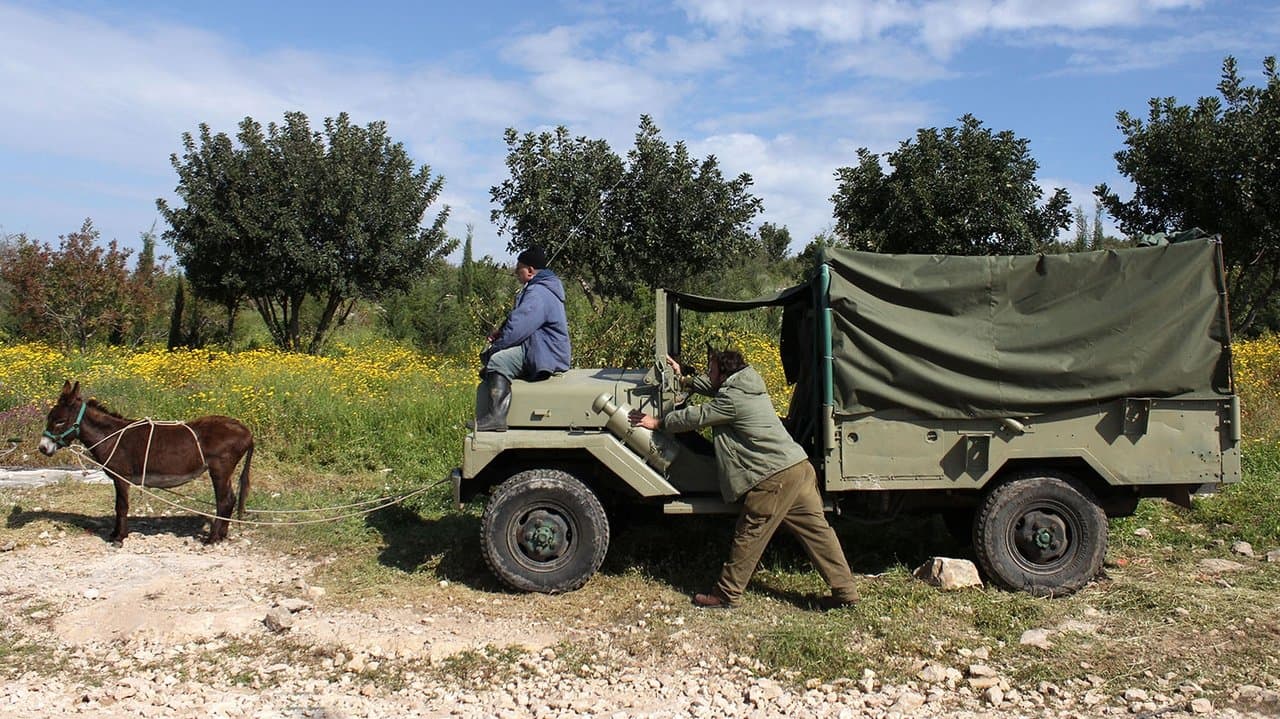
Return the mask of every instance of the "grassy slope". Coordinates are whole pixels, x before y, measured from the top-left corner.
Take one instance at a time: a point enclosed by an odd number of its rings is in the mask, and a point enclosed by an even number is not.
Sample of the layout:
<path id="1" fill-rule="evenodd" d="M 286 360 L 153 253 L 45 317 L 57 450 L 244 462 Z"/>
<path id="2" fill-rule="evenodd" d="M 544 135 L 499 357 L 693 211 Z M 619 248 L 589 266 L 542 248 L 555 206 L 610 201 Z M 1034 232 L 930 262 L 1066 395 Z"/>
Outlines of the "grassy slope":
<path id="1" fill-rule="evenodd" d="M 1196 681 L 1212 693 L 1280 676 L 1280 613 L 1272 599 L 1280 584 L 1280 564 L 1234 556 L 1229 545 L 1243 538 L 1261 554 L 1280 546 L 1280 453 L 1268 418 L 1254 413 L 1250 427 L 1266 428 L 1247 442 L 1244 481 L 1215 497 L 1201 498 L 1190 513 L 1163 502 L 1144 501 L 1135 517 L 1114 521 L 1105 577 L 1072 597 L 1049 600 L 989 589 L 943 594 L 910 578 L 910 570 L 932 555 L 966 556 L 934 518 L 902 518 L 886 528 L 866 528 L 837 519 L 837 528 L 857 571 L 874 576 L 863 583 L 864 601 L 852 610 L 823 614 L 810 610 L 812 599 L 826 589 L 795 544 L 784 537 L 772 543 L 742 610 L 728 613 L 696 612 L 684 597 L 712 581 L 728 546 L 732 522 L 722 518 L 638 518 L 617 529 L 605 567 L 586 588 L 562 597 L 509 596 L 492 577 L 478 555 L 479 504 L 454 512 L 443 484 L 396 507 L 333 524 L 284 528 L 232 528 L 260 546 L 329 559 L 312 581 L 330 588 L 329 601 L 376 605 L 439 601 L 481 603 L 504 596 L 511 611 L 557 616 L 567 626 L 601 627 L 608 640 L 562 647 L 604 663 L 663 653 L 713 636 L 708 652 L 748 656 L 769 671 L 791 679 L 858 677 L 865 667 L 897 680 L 911 678 L 925 660 L 962 668 L 974 660 L 968 652 L 985 648 L 991 663 L 1012 679 L 1085 685 L 1091 681 L 1116 692 L 1133 685 L 1166 691 L 1184 681 Z M 407 491 L 438 481 L 457 463 L 471 396 L 470 383 L 394 378 L 373 401 L 358 402 L 299 376 L 273 383 L 277 407 L 262 415 L 251 506 L 261 509 L 329 506 Z M 8 510 L 0 541 L 33 542 L 41 531 L 108 531 L 110 488 L 72 484 L 0 494 Z M 183 414 L 190 406 L 171 399 L 174 391 L 141 386 L 101 370 L 94 391 L 131 416 Z M 1240 573 L 1209 577 L 1196 566 L 1205 557 L 1235 558 L 1248 566 Z M 197 524 L 152 501 L 158 528 L 195 533 Z M 1048 650 L 1018 644 L 1023 631 L 1036 628 L 1057 630 Z M 3 433 L 38 434 L 40 420 L 15 415 Z M 241 408 L 264 386 L 262 378 L 246 377 Z M 209 499 L 207 485 L 186 487 L 195 499 Z M 1133 534 L 1142 527 L 1152 530 L 1149 539 Z"/>

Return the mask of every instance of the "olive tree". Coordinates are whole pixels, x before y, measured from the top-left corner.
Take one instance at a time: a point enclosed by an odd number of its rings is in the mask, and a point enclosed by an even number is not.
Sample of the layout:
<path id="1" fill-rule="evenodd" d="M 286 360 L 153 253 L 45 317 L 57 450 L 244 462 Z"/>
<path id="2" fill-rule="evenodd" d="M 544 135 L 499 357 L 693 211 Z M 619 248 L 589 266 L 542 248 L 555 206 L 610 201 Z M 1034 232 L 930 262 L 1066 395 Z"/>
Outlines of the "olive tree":
<path id="1" fill-rule="evenodd" d="M 726 179 L 714 155 L 699 160 L 691 156 L 683 141 L 668 145 L 650 116 L 642 116 L 634 145 L 623 160 L 603 140 L 574 137 L 562 126 L 551 132 L 518 134 L 513 128 L 506 131 L 508 179 L 491 188 L 492 218 L 500 233 L 509 235 L 508 249 L 514 252 L 534 244 L 546 247 L 557 273 L 577 281 L 594 301 L 599 298 L 632 298 L 644 287 L 664 286 L 682 288 L 694 275 L 725 266 L 757 245 L 749 226 L 763 205 L 750 191 L 753 180 L 747 173 Z"/>
<path id="2" fill-rule="evenodd" d="M 959 127 L 918 129 L 914 140 L 903 141 L 897 150 L 884 155 L 887 173 L 879 155 L 865 148 L 858 149 L 858 165 L 837 169 L 838 189 L 832 197 L 837 234 L 855 248 L 881 252 L 980 255 L 1036 252 L 1056 241 L 1058 231 L 1070 225 L 1070 197 L 1066 190 L 1059 187 L 1041 204 L 1043 192 L 1035 177 L 1039 165 L 1029 152 L 1029 142 L 1007 130 L 995 134 L 972 115 L 961 116 Z"/>
<path id="3" fill-rule="evenodd" d="M 429 166 L 416 167 L 401 143 L 391 141 L 384 122 L 354 125 L 346 114 L 324 120 L 322 132 L 312 130 L 305 114 L 291 111 L 280 126 L 270 122 L 266 129 L 248 116 L 240 124 L 235 140 L 202 124 L 197 137 L 183 133 L 183 154 L 170 156 L 178 178 L 176 192 L 182 203 L 174 207 L 161 198 L 156 203 L 171 228 L 164 233 L 197 296 L 219 302 L 232 311 L 242 298 L 253 302 L 278 347 L 317 353 L 335 324 L 340 324 L 358 299 L 378 300 L 391 292 L 406 289 L 457 245 L 446 233 L 447 206 L 424 225 L 428 209 L 437 201 L 444 178 L 432 176 Z M 314 311 L 303 313 L 307 301 L 314 302 Z"/>
<path id="4" fill-rule="evenodd" d="M 1170 97 L 1149 99 L 1146 120 L 1121 110 L 1116 116 L 1126 147 L 1115 154 L 1118 170 L 1134 184 L 1134 195 L 1126 201 L 1104 183 L 1096 188 L 1096 195 L 1126 234 L 1137 235 L 1196 227 L 1222 236 L 1235 331 L 1248 334 L 1274 314 L 1274 299 L 1280 287 L 1280 84 L 1274 56 L 1264 59 L 1262 86 L 1245 85 L 1233 57 L 1225 58 L 1217 96 L 1202 97 L 1193 105 L 1185 105 Z"/>

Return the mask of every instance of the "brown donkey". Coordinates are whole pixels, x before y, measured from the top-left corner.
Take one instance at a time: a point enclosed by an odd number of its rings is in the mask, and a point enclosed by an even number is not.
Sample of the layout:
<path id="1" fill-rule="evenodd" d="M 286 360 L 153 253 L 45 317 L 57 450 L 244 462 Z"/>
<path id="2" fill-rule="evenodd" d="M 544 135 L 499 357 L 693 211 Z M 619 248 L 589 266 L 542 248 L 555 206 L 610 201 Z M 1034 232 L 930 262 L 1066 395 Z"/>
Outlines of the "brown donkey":
<path id="1" fill-rule="evenodd" d="M 121 544 L 127 535 L 128 494 L 130 485 L 169 489 L 185 484 L 208 470 L 215 494 L 217 510 L 207 542 L 211 543 L 225 539 L 233 506 L 243 518 L 245 497 L 250 485 L 250 464 L 254 447 L 252 432 L 238 420 L 223 416 L 206 416 L 184 423 L 128 419 L 110 411 L 94 399 L 81 397 L 78 383 L 65 382 L 57 401 L 50 411 L 39 449 L 48 456 L 78 439 L 114 481 L 116 522 L 109 540 Z M 239 479 L 239 501 L 232 485 L 232 473 L 243 456 L 244 462 Z"/>

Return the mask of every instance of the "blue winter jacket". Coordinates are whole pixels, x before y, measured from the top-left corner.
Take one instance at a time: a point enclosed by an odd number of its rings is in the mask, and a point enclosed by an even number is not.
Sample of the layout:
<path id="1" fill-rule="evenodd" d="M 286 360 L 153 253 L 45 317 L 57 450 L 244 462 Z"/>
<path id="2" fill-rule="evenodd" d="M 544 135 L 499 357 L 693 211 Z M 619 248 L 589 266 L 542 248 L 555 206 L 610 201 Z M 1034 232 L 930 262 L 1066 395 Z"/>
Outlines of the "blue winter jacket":
<path id="1" fill-rule="evenodd" d="M 497 338 L 492 342 L 490 351 L 494 352 L 522 344 L 525 354 L 522 376 L 528 379 L 540 379 L 551 373 L 567 370 L 570 366 L 571 352 L 564 301 L 565 293 L 560 279 L 550 270 L 545 268 L 538 271 L 523 288 L 512 311 L 503 326 Z"/>

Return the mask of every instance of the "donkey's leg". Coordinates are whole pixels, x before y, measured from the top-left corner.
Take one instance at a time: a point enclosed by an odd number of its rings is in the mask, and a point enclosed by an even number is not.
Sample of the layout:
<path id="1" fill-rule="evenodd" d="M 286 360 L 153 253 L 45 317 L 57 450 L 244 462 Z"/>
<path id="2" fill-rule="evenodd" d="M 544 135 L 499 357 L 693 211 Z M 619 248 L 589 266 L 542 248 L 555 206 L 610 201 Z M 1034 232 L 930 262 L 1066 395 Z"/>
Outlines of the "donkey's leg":
<path id="1" fill-rule="evenodd" d="M 215 543 L 226 538 L 229 524 L 228 520 L 231 516 L 236 500 L 232 482 L 232 472 L 234 465 L 228 467 L 225 458 L 220 457 L 209 461 L 208 468 L 214 491 L 216 502 L 216 514 L 218 519 L 213 520 L 208 543 Z"/>
<path id="2" fill-rule="evenodd" d="M 112 543 L 122 543 L 128 534 L 127 519 L 129 507 L 129 485 L 124 479 L 114 478 L 115 496 L 115 528 L 108 538 Z"/>

